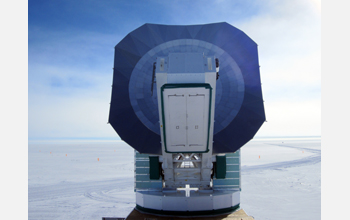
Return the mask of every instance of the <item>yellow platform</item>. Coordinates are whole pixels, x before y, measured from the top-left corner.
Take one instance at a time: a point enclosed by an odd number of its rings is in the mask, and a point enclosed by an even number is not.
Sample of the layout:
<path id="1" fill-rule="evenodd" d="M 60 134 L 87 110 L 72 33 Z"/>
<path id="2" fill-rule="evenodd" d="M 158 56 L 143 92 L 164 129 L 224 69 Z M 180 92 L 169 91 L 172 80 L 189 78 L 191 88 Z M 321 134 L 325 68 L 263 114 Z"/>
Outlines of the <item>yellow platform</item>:
<path id="1" fill-rule="evenodd" d="M 126 217 L 126 220 L 187 220 L 191 219 L 191 220 L 195 219 L 200 220 L 254 220 L 254 218 L 250 216 L 247 215 L 243 209 L 241 209 L 230 214 L 226 214 L 217 216 L 195 217 L 179 217 L 163 216 L 159 216 L 148 214 L 142 213 L 135 209 Z"/>

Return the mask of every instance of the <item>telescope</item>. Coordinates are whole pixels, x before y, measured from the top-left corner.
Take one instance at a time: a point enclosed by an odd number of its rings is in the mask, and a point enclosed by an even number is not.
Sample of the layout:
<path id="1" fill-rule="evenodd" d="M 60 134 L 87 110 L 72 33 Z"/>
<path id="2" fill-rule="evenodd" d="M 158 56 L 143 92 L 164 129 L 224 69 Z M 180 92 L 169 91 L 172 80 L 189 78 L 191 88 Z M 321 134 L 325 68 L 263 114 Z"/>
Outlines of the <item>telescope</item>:
<path id="1" fill-rule="evenodd" d="M 238 209 L 240 205 L 241 179 L 241 159 L 240 148 L 253 138 L 265 121 L 265 114 L 261 86 L 257 44 L 242 31 L 225 22 L 199 25 L 175 25 L 145 24 L 126 35 L 115 47 L 112 91 L 109 118 L 109 122 L 122 140 L 135 150 L 134 189 L 136 196 L 136 209 L 142 212 L 165 215 L 180 215 L 193 216 L 229 213 Z"/>

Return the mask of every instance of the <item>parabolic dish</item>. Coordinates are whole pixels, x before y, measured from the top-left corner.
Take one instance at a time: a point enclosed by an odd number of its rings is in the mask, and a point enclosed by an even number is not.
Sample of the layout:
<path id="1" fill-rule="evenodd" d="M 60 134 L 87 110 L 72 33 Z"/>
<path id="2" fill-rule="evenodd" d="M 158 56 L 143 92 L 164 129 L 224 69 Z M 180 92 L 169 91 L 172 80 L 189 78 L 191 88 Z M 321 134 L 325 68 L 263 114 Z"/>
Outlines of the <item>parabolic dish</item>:
<path id="1" fill-rule="evenodd" d="M 220 60 L 220 68 L 216 91 L 213 153 L 225 153 L 234 152 L 252 139 L 265 120 L 265 115 L 262 96 L 258 57 L 257 44 L 243 32 L 227 23 L 219 23 L 200 25 L 171 25 L 145 24 L 130 33 L 116 45 L 115 50 L 114 67 L 112 93 L 109 117 L 109 122 L 121 138 L 132 147 L 141 153 L 156 154 L 161 154 L 161 141 L 156 86 L 153 87 L 153 96 L 151 90 L 153 64 L 158 56 L 166 56 L 170 53 L 181 53 L 185 52 L 202 53 L 207 56 L 214 56 Z"/>

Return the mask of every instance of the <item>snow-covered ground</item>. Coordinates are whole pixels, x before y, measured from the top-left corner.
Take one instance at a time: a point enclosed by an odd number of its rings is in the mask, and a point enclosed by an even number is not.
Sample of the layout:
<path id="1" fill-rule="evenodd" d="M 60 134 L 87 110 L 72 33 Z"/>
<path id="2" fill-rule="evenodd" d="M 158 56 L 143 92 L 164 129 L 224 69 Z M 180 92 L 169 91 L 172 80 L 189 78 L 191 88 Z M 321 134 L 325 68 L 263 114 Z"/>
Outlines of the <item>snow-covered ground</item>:
<path id="1" fill-rule="evenodd" d="M 50 142 L 44 141 L 38 142 L 30 141 L 28 151 L 28 211 L 29 219 L 102 219 L 102 217 L 126 217 L 135 206 L 135 200 L 133 188 L 133 149 L 123 142 L 119 141 L 60 141 Z M 284 138 L 275 139 L 254 139 L 242 148 L 242 178 L 241 207 L 250 215 L 254 216 L 256 220 L 271 219 L 321 219 L 321 138 Z"/>
<path id="2" fill-rule="evenodd" d="M 321 143 L 320 139 L 294 139 L 286 140 L 265 140 L 253 141 L 242 148 L 242 177 L 241 208 L 258 220 L 272 219 L 289 219 L 308 220 L 321 219 Z"/>

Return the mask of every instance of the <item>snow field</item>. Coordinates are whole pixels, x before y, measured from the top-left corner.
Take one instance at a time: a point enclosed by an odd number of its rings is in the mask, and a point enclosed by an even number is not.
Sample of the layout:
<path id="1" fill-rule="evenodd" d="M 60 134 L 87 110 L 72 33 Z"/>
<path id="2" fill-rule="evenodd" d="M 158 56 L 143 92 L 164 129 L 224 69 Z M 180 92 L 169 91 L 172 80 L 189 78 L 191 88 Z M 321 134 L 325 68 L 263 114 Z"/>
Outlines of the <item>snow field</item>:
<path id="1" fill-rule="evenodd" d="M 134 150 L 122 141 L 65 141 L 47 142 L 29 142 L 28 155 L 28 219 L 102 219 L 102 217 L 126 217 L 135 206 L 133 162 Z M 321 139 L 311 138 L 309 139 L 266 139 L 254 140 L 245 145 L 241 150 L 242 179 L 241 206 L 248 214 L 258 219 L 321 219 Z"/>

